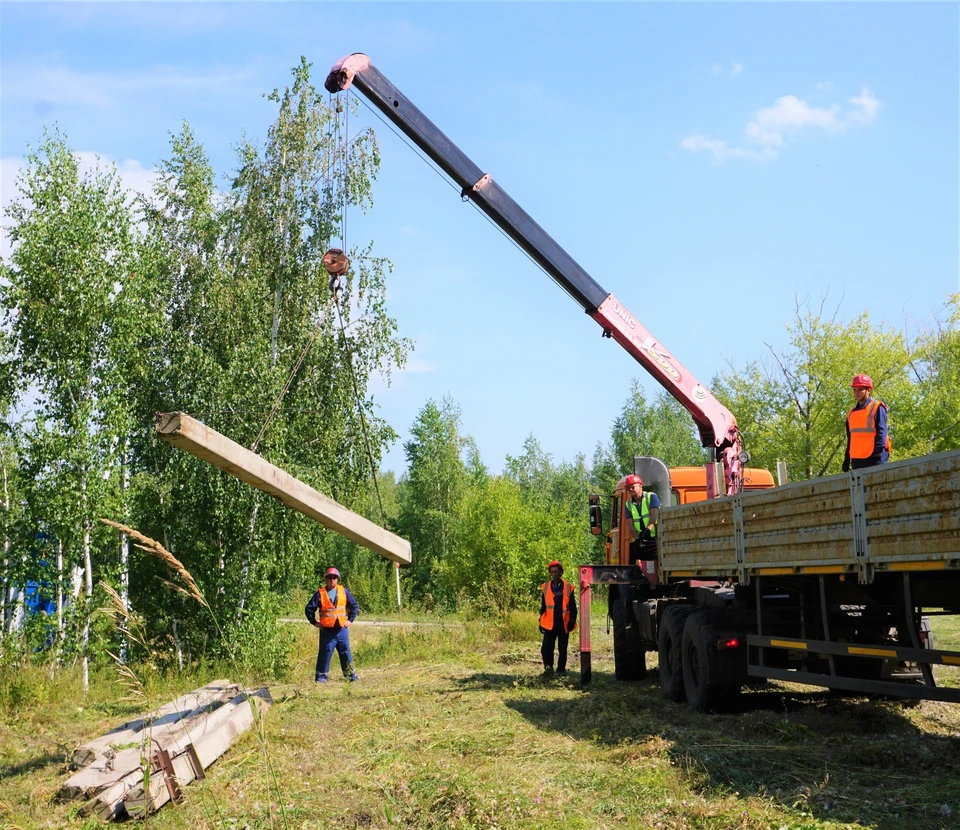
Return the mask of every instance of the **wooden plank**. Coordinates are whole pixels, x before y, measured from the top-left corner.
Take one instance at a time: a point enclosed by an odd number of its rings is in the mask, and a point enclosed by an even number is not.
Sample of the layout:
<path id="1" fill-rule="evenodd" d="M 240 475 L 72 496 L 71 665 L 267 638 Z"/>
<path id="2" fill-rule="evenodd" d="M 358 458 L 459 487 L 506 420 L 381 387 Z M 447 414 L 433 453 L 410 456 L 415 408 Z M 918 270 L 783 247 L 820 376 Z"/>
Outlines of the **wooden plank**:
<path id="1" fill-rule="evenodd" d="M 79 769 L 91 763 L 108 747 L 130 743 L 138 739 L 138 734 L 151 724 L 158 725 L 182 719 L 189 712 L 217 699 L 227 700 L 233 697 L 240 689 L 239 685 L 221 678 L 184 695 L 160 707 L 152 712 L 123 724 L 107 733 L 76 748 L 73 754 L 73 766 Z"/>
<path id="2" fill-rule="evenodd" d="M 157 414 L 156 429 L 161 438 L 245 482 L 275 497 L 280 501 L 330 529 L 394 562 L 408 565 L 411 561 L 411 547 L 409 542 L 346 508 L 252 452 L 181 411 Z"/>
<path id="3" fill-rule="evenodd" d="M 239 736 L 257 721 L 249 698 L 252 698 L 261 715 L 273 704 L 266 686 L 249 695 L 238 696 L 231 704 L 235 704 L 229 717 L 218 722 L 213 728 L 205 730 L 204 734 L 194 736 L 193 745 L 203 769 L 207 768 L 230 748 Z M 129 815 L 140 816 L 157 810 L 171 799 L 161 774 L 153 774 L 147 790 L 141 784 L 126 794 L 123 804 Z M 182 752 L 172 759 L 175 775 L 181 788 L 194 780 L 196 776 L 186 754 Z"/>

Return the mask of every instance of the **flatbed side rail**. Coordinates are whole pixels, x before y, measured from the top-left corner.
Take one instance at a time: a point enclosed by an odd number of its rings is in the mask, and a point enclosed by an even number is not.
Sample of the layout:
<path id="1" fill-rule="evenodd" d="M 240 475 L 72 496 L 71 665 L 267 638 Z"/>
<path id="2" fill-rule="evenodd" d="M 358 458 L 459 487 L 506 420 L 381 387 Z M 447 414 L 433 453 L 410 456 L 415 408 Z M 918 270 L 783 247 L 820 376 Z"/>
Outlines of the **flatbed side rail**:
<path id="1" fill-rule="evenodd" d="M 960 666 L 960 652 L 913 648 L 890 645 L 875 645 L 756 635 L 747 635 L 750 656 L 756 650 L 758 657 L 756 663 L 751 656 L 748 664 L 748 674 L 752 676 L 857 692 L 960 703 L 960 689 L 936 686 L 926 683 L 911 683 L 840 676 L 765 666 L 763 653 L 767 649 L 786 650 L 828 655 L 906 661 L 923 665 L 938 664 Z"/>
<path id="2" fill-rule="evenodd" d="M 960 570 L 960 470 L 960 450 L 900 461 L 836 475 L 689 505 L 662 507 L 660 515 L 660 571 L 664 581 L 687 578 L 732 578 L 745 585 L 760 577 L 792 575 L 843 575 L 865 585 L 894 574 Z"/>

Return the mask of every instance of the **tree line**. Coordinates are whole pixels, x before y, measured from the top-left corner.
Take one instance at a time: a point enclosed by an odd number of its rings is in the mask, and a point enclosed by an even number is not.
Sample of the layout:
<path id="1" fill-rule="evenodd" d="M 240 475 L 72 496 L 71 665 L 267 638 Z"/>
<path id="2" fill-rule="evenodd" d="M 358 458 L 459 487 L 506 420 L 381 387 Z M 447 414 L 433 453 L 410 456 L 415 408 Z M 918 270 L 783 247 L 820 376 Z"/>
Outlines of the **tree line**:
<path id="1" fill-rule="evenodd" d="M 227 186 L 218 188 L 209 158 L 187 123 L 172 137 L 152 192 L 131 199 L 114 169 L 81 170 L 65 136 L 52 127 L 30 152 L 8 215 L 12 253 L 0 266 L 0 354 L 3 569 L 0 597 L 0 659 L 11 666 L 29 658 L 86 666 L 109 655 L 160 666 L 231 655 L 263 675 L 285 670 L 286 640 L 276 620 L 291 590 L 312 590 L 326 565 L 336 562 L 366 610 L 381 612 L 396 608 L 394 566 L 155 437 L 152 424 L 156 411 L 184 410 L 333 498 L 410 539 L 415 559 L 401 574 L 403 603 L 419 609 L 489 614 L 534 604 L 547 561 L 558 559 L 568 568 L 602 560 L 603 550 L 586 522 L 586 494 L 610 492 L 637 455 L 656 455 L 672 466 L 707 461 L 687 412 L 663 392 L 651 397 L 635 382 L 606 441 L 599 441 L 591 460 L 554 461 L 532 434 L 497 475 L 485 465 L 454 400 L 425 401 L 405 441 L 406 471 L 372 476 L 397 432 L 378 416 L 368 381 L 404 366 L 411 346 L 388 313 L 384 292 L 391 265 L 369 242 L 347 244 L 345 211 L 370 208 L 381 156 L 373 131 L 345 134 L 347 102 L 330 101 L 314 87 L 304 60 L 288 85 L 269 94 L 277 113 L 261 145 L 242 139 Z M 788 329 L 788 346 L 717 374 L 711 388 L 737 416 L 755 465 L 770 468 L 785 459 L 793 480 L 839 472 L 851 375 L 866 370 L 890 409 L 894 460 L 960 446 L 960 298 L 952 296 L 933 323 L 914 334 L 798 302 Z M 105 517 L 155 539 L 193 575 L 210 609 L 174 589 L 166 565 L 99 521 Z M 145 636 L 133 642 L 101 608 L 113 590 L 141 618 Z M 321 258 L 334 242 L 347 250 L 353 264 L 335 303 Z M 29 583 L 50 613 L 24 616 L 24 589 Z"/>
<path id="2" fill-rule="evenodd" d="M 150 649 L 129 659 L 172 654 L 178 662 L 226 653 L 245 656 L 269 672 L 286 658 L 276 626 L 276 595 L 314 581 L 337 545 L 322 528 L 203 463 L 158 441 L 152 428 L 156 411 L 184 410 L 341 502 L 349 505 L 366 493 L 371 469 L 396 433 L 377 414 L 367 386 L 370 376 L 404 366 L 409 346 L 385 308 L 385 286 L 390 264 L 367 244 L 345 245 L 342 219 L 347 208 L 367 209 L 381 158 L 373 132 L 345 135 L 346 112 L 312 84 L 307 62 L 295 67 L 291 84 L 268 95 L 277 112 L 262 144 L 241 140 L 229 184 L 218 188 L 209 158 L 187 123 L 172 138 L 152 192 L 131 200 L 114 169 L 81 170 L 64 134 L 49 129 L 28 155 L 8 217 L 12 253 L 2 265 L 3 355 L 0 400 L 7 418 L 2 440 L 4 500 L 3 628 L 7 653 L 44 646 L 62 664 L 123 647 L 110 620 L 93 612 L 105 603 L 104 582 L 143 617 Z M 165 566 L 98 521 L 102 517 L 117 521 L 159 542 L 193 575 L 210 605 L 210 612 L 158 580 L 170 578 Z M 36 618 L 33 639 L 10 636 L 23 616 L 21 588 L 29 582 L 54 603 L 50 618 Z M 321 257 L 334 241 L 347 248 L 353 262 L 335 305 Z M 212 639 L 209 612 L 219 621 L 225 636 Z"/>

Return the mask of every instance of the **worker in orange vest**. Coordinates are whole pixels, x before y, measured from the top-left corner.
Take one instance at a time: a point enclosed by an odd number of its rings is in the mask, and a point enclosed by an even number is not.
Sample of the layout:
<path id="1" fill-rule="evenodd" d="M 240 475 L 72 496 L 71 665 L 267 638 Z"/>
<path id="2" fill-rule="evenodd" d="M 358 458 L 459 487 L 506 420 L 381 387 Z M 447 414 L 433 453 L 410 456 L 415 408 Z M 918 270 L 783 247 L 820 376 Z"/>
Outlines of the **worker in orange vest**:
<path id="1" fill-rule="evenodd" d="M 541 585 L 540 631 L 543 635 L 541 651 L 545 674 L 553 673 L 554 651 L 556 646 L 558 652 L 557 674 L 566 673 L 566 665 L 569 636 L 576 626 L 577 612 L 573 585 L 562 578 L 563 568 L 559 561 L 555 560 L 547 565 L 551 580 Z"/>
<path id="2" fill-rule="evenodd" d="M 884 403 L 871 397 L 873 386 L 872 378 L 865 374 L 857 374 L 853 379 L 851 385 L 857 403 L 848 414 L 846 423 L 847 435 L 847 445 L 842 468 L 843 472 L 888 463 L 891 445 L 888 432 L 887 411 Z"/>
<path id="3" fill-rule="evenodd" d="M 334 566 L 325 571 L 324 584 L 314 594 L 305 608 L 306 619 L 320 630 L 320 640 L 314 680 L 318 683 L 327 683 L 331 659 L 335 649 L 338 653 L 343 676 L 352 682 L 359 679 L 354 669 L 349 639 L 348 629 L 359 613 L 358 603 L 347 589 L 339 583 L 340 573 Z"/>

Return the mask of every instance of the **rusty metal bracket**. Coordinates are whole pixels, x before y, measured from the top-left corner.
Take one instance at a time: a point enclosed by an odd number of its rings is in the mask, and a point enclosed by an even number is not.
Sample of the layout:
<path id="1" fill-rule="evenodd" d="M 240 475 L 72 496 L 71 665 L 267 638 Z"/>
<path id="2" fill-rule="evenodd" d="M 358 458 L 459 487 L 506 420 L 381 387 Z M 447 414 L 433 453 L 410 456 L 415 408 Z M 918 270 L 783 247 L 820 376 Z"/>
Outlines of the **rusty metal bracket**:
<path id="1" fill-rule="evenodd" d="M 162 772 L 166 786 L 172 802 L 178 805 L 183 799 L 183 795 L 178 785 L 174 768 L 168 752 L 164 749 L 156 749 L 152 761 L 154 767 L 156 771 Z"/>
<path id="2" fill-rule="evenodd" d="M 205 778 L 205 775 L 202 764 L 197 754 L 194 744 L 190 743 L 186 747 L 184 752 L 190 764 L 196 779 L 200 780 Z"/>

